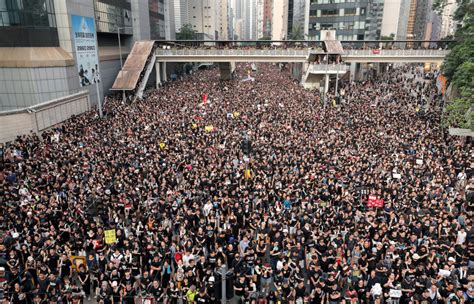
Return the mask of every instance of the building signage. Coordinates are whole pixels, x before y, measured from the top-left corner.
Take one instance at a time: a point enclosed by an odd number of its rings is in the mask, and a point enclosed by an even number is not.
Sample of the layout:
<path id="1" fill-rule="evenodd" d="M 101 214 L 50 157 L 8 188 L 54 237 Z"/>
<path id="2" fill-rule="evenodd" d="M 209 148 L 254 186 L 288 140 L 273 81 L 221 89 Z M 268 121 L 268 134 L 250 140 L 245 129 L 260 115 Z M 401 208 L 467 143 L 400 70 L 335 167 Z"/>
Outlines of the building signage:
<path id="1" fill-rule="evenodd" d="M 91 85 L 91 84 L 100 82 L 98 54 L 96 34 L 94 20 L 92 17 L 88 17 L 72 15 L 72 21 L 73 37 L 76 53 L 78 75 L 81 87 Z"/>

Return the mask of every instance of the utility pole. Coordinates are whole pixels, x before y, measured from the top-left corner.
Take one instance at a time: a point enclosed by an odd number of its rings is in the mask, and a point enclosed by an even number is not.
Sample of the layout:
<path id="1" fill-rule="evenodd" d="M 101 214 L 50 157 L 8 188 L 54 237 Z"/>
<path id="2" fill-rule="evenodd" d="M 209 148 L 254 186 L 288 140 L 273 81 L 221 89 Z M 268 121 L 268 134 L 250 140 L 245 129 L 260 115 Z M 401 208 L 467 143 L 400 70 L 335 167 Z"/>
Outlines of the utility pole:
<path id="1" fill-rule="evenodd" d="M 103 118 L 102 101 L 101 94 L 100 96 L 99 82 L 96 82 L 96 86 L 97 94 L 98 103 L 99 117 L 102 118 Z"/>
<path id="2" fill-rule="evenodd" d="M 227 303 L 226 294 L 226 283 L 227 277 L 228 275 L 233 273 L 233 271 L 232 270 L 228 270 L 227 266 L 224 264 L 217 272 L 221 277 L 221 291 L 222 295 L 221 300 L 221 304 L 225 304 Z"/>

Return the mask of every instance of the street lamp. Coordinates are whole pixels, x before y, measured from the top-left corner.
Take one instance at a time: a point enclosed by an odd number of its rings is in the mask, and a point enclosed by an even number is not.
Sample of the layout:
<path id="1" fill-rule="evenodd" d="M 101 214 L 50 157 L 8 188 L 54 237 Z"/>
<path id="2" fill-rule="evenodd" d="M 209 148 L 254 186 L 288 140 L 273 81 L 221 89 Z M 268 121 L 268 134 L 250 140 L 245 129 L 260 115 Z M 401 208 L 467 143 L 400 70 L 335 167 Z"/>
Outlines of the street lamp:
<path id="1" fill-rule="evenodd" d="M 133 28 L 132 26 L 127 26 L 123 27 L 117 27 L 118 40 L 119 52 L 121 68 L 122 73 L 123 71 L 123 63 L 122 54 L 121 45 L 120 32 L 122 29 Z M 126 100 L 125 95 L 125 90 L 122 90 L 122 100 L 124 104 Z"/>

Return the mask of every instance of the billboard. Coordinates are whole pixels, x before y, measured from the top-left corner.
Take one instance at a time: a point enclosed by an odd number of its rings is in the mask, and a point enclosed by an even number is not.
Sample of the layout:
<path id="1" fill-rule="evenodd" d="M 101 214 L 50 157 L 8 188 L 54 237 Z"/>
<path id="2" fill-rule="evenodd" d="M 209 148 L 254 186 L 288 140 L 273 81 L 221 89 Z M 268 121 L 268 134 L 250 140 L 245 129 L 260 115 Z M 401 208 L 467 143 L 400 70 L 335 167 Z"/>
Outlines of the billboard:
<path id="1" fill-rule="evenodd" d="M 97 42 L 94 21 L 93 17 L 88 17 L 71 15 L 72 21 L 73 36 L 76 54 L 78 75 L 81 87 L 87 86 L 96 83 L 100 82 L 99 64 L 98 57 Z"/>

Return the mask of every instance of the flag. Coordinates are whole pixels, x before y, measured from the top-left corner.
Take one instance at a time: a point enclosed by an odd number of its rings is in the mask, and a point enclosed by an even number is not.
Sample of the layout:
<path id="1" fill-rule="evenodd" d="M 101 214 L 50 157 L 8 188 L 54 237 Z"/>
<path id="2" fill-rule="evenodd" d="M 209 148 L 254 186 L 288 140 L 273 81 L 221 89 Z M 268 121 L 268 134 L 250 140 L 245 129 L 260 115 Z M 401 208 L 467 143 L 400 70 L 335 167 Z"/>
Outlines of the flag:
<path id="1" fill-rule="evenodd" d="M 202 97 L 202 102 L 204 105 L 207 101 L 208 97 L 208 93 L 204 93 L 203 95 L 202 93 L 201 99 Z"/>

